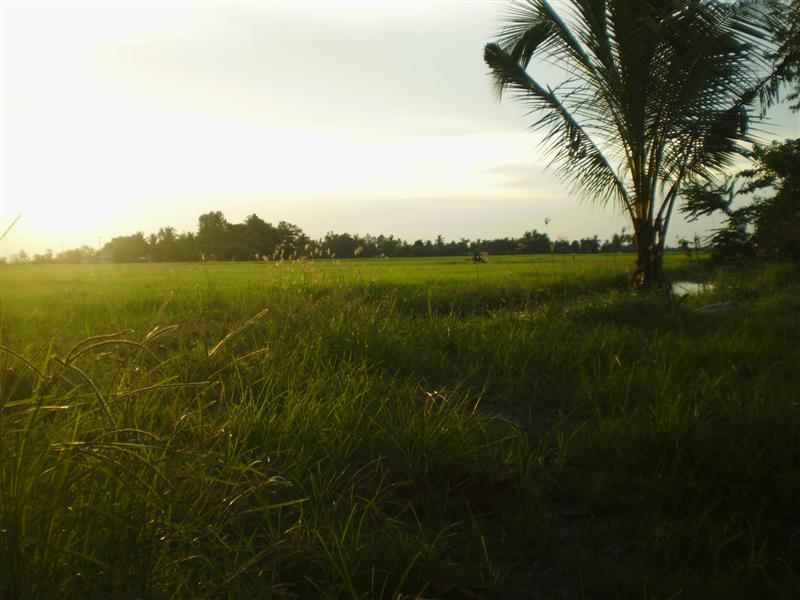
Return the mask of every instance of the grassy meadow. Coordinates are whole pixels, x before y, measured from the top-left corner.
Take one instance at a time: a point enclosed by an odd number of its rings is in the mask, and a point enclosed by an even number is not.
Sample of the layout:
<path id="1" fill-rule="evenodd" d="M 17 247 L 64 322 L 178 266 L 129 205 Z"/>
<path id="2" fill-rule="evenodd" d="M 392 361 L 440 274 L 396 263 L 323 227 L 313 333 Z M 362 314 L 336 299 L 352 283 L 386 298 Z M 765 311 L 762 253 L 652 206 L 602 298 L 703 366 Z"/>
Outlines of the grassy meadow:
<path id="1" fill-rule="evenodd" d="M 668 255 L 667 270 L 672 278 L 714 282 L 703 293 L 685 299 L 629 291 L 632 255 L 490 257 L 486 265 L 463 259 L 383 259 L 293 262 L 0 266 L 0 598 L 347 598 L 352 599 L 795 598 L 800 585 L 800 293 L 800 271 L 793 265 L 717 270 L 703 261 Z M 731 311 L 697 314 L 694 307 L 734 300 Z"/>

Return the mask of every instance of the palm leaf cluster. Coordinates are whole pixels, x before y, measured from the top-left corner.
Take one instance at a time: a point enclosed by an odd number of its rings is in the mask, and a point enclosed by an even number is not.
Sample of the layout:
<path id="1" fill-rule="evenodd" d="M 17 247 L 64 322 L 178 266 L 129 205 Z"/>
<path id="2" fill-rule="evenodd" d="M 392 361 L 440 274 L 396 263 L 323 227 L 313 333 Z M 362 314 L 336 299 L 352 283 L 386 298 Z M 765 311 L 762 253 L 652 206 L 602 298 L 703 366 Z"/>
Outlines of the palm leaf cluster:
<path id="1" fill-rule="evenodd" d="M 771 71 L 775 43 L 772 34 L 779 20 L 779 3 L 766 1 L 726 2 L 707 0 L 574 0 L 558 3 L 558 10 L 547 0 L 515 2 L 497 42 L 486 45 L 484 54 L 499 95 L 510 91 L 538 117 L 532 128 L 544 131 L 544 145 L 558 174 L 576 191 L 592 201 L 617 203 L 629 214 L 640 243 L 640 264 L 645 249 L 656 261 L 680 186 L 687 178 L 705 177 L 731 163 L 743 142 L 749 142 L 749 121 L 762 115 L 753 111 Z M 553 87 L 535 75 L 544 62 L 556 66 L 564 78 Z"/>

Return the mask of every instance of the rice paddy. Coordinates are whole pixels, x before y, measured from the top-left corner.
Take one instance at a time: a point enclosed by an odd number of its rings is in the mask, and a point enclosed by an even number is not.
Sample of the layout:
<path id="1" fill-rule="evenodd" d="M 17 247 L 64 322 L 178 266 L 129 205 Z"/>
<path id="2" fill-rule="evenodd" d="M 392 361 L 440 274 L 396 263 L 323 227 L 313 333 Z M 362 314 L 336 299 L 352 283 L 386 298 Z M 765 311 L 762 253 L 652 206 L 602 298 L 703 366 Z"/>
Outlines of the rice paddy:
<path id="1" fill-rule="evenodd" d="M 0 270 L 0 596 L 11 598 L 388 598 L 794 598 L 800 586 L 800 523 L 795 510 L 800 491 L 800 332 L 797 267 L 785 265 L 719 272 L 702 261 L 671 254 L 666 266 L 672 277 L 715 283 L 684 299 L 628 291 L 631 255 L 491 257 L 485 265 L 465 259 L 430 259 L 104 265 L 10 265 Z M 724 300 L 735 303 L 730 311 L 698 315 L 694 308 Z"/>

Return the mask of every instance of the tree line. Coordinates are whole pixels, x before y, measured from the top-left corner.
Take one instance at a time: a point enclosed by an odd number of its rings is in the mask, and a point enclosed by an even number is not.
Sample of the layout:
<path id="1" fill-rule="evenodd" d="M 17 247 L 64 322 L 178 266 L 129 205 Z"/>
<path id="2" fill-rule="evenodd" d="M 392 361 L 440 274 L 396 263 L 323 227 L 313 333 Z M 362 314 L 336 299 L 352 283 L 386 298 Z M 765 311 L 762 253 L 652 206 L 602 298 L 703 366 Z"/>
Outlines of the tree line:
<path id="1" fill-rule="evenodd" d="M 605 252 L 633 252 L 634 238 L 624 230 L 603 241 L 597 235 L 574 240 L 561 238 L 551 239 L 547 233 L 536 230 L 525 231 L 520 237 L 470 240 L 466 238 L 446 241 L 441 234 L 433 240 L 418 239 L 410 242 L 394 236 L 327 232 L 321 239 L 312 239 L 297 225 L 282 220 L 275 225 L 252 213 L 241 223 L 230 223 L 221 211 L 213 211 L 199 216 L 197 230 L 178 233 L 174 227 L 162 227 L 155 233 L 146 236 L 143 232 L 115 237 L 98 250 L 85 245 L 56 254 L 51 251 L 30 256 L 23 252 L 10 256 L 10 263 L 72 263 L 101 261 L 116 262 L 145 262 L 283 260 L 310 258 L 430 257 L 529 254 L 581 254 Z"/>

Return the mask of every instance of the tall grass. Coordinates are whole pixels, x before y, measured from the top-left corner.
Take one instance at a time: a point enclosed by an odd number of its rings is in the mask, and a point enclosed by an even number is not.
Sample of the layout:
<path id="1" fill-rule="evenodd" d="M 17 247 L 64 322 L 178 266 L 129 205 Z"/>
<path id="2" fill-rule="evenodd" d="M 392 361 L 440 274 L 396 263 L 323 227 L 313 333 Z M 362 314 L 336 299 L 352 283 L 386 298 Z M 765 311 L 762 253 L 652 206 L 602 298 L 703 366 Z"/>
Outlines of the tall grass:
<path id="1" fill-rule="evenodd" d="M 758 276 L 724 273 L 713 290 L 682 302 L 627 293 L 622 262 L 564 262 L 559 273 L 549 263 L 493 260 L 475 275 L 475 265 L 440 261 L 365 261 L 263 265 L 106 265 L 57 268 L 10 267 L 5 274 L 0 369 L 0 596 L 27 598 L 71 597 L 530 598 L 791 597 L 798 585 L 798 520 L 793 506 L 800 490 L 800 389 L 796 268 L 759 271 Z M 732 298 L 738 303 L 732 313 L 693 314 L 697 305 Z"/>

